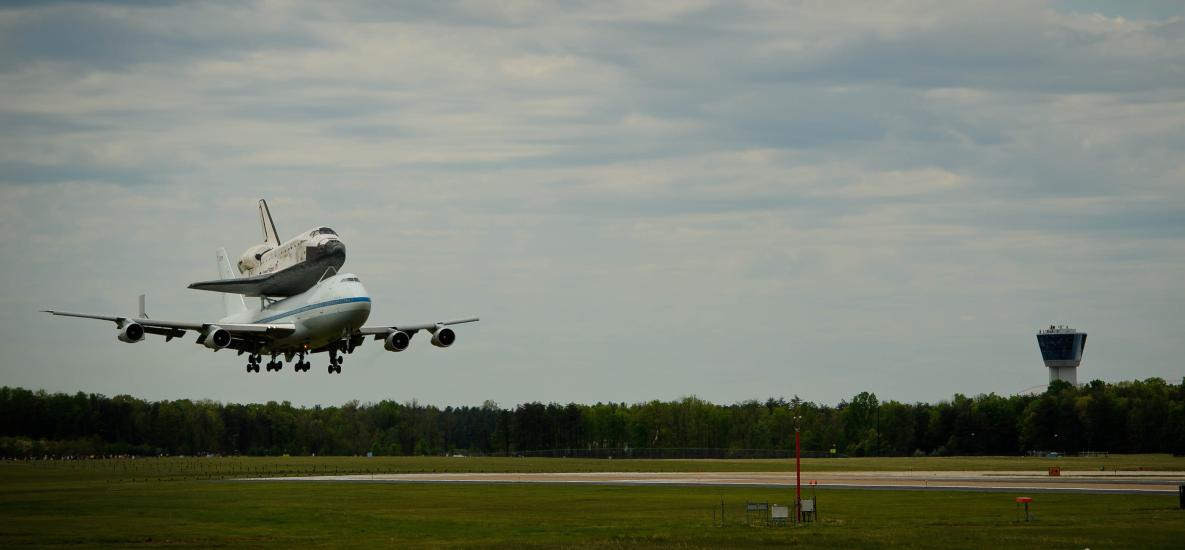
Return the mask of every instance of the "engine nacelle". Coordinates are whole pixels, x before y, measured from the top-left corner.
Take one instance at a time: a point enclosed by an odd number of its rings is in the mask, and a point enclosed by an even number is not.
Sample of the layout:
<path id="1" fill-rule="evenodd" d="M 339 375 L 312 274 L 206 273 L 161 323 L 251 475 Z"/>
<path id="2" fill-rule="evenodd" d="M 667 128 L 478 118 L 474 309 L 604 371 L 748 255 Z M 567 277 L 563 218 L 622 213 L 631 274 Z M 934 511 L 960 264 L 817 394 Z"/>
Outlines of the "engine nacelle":
<path id="1" fill-rule="evenodd" d="M 117 337 L 120 341 L 128 343 L 135 343 L 141 341 L 144 337 L 145 331 L 142 325 L 134 322 L 127 321 L 120 326 Z"/>
<path id="2" fill-rule="evenodd" d="M 231 344 L 232 336 L 230 332 L 218 326 L 211 325 L 205 333 L 205 337 L 202 343 L 205 347 L 216 350 L 226 348 Z"/>
<path id="3" fill-rule="evenodd" d="M 401 331 L 391 331 L 385 338 L 384 346 L 387 351 L 398 352 L 407 349 L 410 343 L 410 337 L 408 334 Z"/>
<path id="4" fill-rule="evenodd" d="M 272 250 L 272 246 L 268 244 L 264 243 L 250 247 L 239 259 L 238 266 L 240 273 L 245 274 L 259 267 L 263 255 Z"/>
<path id="5" fill-rule="evenodd" d="M 442 348 L 446 348 L 450 346 L 454 343 L 456 338 L 455 333 L 453 330 L 446 327 L 440 327 L 435 330 L 431 341 L 434 346 Z"/>

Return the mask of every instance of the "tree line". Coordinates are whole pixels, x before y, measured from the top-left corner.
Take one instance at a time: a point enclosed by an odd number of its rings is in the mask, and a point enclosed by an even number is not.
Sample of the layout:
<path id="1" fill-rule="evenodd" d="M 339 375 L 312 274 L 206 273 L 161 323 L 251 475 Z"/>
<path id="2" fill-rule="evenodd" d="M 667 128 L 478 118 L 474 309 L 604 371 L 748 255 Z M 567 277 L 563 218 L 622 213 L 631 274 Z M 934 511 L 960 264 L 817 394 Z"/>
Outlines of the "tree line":
<path id="1" fill-rule="evenodd" d="M 867 391 L 832 406 L 792 397 L 718 405 L 696 398 L 638 403 L 561 404 L 532 402 L 506 409 L 489 400 L 480 406 L 440 407 L 412 402 L 347 403 L 336 407 L 296 407 L 289 403 L 239 404 L 183 400 L 148 401 L 125 395 L 67 394 L 0 387 L 0 457 L 232 454 L 259 455 L 423 455 L 448 453 L 514 455 L 552 449 L 587 451 L 615 449 L 754 449 L 793 450 L 796 427 L 800 430 L 803 450 L 848 455 L 1014 455 L 1032 451 L 1170 452 L 1185 455 L 1185 382 L 1176 385 L 1155 379 L 1114 383 L 1095 381 L 1079 387 L 1057 381 L 1040 395 L 960 395 L 934 404 L 882 401 Z"/>

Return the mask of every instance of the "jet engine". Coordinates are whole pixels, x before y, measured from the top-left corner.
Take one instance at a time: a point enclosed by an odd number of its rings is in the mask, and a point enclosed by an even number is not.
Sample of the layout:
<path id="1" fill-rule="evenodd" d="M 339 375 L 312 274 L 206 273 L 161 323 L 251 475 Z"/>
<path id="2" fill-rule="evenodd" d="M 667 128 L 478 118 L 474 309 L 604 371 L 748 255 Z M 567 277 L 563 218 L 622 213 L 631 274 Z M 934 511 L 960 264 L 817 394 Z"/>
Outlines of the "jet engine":
<path id="1" fill-rule="evenodd" d="M 272 250 L 272 246 L 266 243 L 262 243 L 251 247 L 241 256 L 237 266 L 241 274 L 245 274 L 259 267 L 263 255 Z"/>
<path id="2" fill-rule="evenodd" d="M 125 321 L 119 328 L 119 331 L 117 337 L 120 341 L 128 343 L 135 343 L 140 341 L 144 338 L 145 332 L 143 326 L 137 323 L 129 321 Z"/>
<path id="3" fill-rule="evenodd" d="M 407 349 L 410 343 L 410 337 L 408 334 L 401 331 L 391 331 L 385 338 L 384 346 L 386 350 L 394 352 L 399 352 Z"/>
<path id="4" fill-rule="evenodd" d="M 218 326 L 210 325 L 205 334 L 202 344 L 208 348 L 216 350 L 226 348 L 231 344 L 232 336 L 230 332 Z"/>
<path id="5" fill-rule="evenodd" d="M 456 338 L 454 330 L 444 327 L 438 327 L 434 332 L 431 342 L 435 347 L 446 348 L 450 346 L 454 343 Z"/>

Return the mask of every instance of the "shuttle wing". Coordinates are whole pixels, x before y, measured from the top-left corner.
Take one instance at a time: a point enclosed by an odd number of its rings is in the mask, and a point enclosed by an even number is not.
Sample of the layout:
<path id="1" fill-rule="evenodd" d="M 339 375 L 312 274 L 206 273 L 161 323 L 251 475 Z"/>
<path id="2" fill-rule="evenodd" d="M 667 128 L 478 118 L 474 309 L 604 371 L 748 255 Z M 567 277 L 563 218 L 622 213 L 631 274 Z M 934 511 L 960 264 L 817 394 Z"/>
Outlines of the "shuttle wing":
<path id="1" fill-rule="evenodd" d="M 188 288 L 193 289 L 236 294 L 241 294 L 249 296 L 259 296 L 268 294 L 267 290 L 275 274 L 274 274 L 196 282 L 189 285 Z"/>
<path id="2" fill-rule="evenodd" d="M 279 271 L 267 274 L 248 277 L 231 278 L 191 283 L 188 288 L 193 289 L 236 294 L 241 294 L 247 296 L 291 296 L 307 290 L 320 279 L 323 273 L 316 270 L 320 266 L 301 264 Z"/>

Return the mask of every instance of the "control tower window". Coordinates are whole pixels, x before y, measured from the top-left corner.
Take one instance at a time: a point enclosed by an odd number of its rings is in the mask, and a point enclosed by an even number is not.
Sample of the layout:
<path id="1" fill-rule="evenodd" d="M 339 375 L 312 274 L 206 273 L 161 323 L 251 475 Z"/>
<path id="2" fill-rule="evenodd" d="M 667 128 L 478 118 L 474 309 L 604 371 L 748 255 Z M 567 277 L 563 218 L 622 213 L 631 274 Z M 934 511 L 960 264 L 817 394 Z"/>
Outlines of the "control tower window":
<path id="1" fill-rule="evenodd" d="M 1040 349 L 1044 358 L 1048 360 L 1066 360 L 1075 358 L 1075 334 L 1055 334 L 1053 335 L 1039 335 L 1038 340 Z"/>

